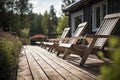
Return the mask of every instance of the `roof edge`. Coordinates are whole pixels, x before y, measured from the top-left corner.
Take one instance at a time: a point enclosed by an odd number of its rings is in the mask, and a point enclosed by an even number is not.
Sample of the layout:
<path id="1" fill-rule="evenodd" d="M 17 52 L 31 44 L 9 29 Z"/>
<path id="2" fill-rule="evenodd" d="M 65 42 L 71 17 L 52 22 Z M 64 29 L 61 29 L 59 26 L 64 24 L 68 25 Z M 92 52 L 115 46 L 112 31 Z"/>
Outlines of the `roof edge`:
<path id="1" fill-rule="evenodd" d="M 80 0 L 78 1 L 73 3 L 68 6 L 64 9 L 65 12 L 69 11 L 73 8 L 78 7 L 76 6 L 80 6 L 87 2 L 92 1 L 90 0 Z"/>

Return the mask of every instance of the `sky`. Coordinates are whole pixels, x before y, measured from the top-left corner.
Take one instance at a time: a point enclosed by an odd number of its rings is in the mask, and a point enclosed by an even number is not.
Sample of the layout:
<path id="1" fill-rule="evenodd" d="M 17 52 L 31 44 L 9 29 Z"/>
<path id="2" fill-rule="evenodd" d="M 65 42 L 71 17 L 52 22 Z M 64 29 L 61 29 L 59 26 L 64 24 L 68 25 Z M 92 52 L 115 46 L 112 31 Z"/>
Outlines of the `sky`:
<path id="1" fill-rule="evenodd" d="M 44 13 L 47 9 L 48 13 L 50 10 L 50 6 L 53 5 L 54 5 L 55 10 L 56 8 L 56 13 L 57 17 L 60 17 L 61 13 L 61 8 L 62 0 L 29 0 L 29 2 L 33 4 L 33 11 L 34 13 L 38 13 L 39 15 L 39 13 L 44 14 Z"/>

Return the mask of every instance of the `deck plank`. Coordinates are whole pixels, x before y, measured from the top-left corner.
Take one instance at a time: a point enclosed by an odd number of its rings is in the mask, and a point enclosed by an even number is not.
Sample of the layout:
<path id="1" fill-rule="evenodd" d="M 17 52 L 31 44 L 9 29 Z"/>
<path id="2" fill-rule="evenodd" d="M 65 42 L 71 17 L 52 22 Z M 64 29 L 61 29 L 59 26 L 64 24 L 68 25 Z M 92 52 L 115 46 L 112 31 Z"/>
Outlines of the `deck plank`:
<path id="1" fill-rule="evenodd" d="M 63 60 L 62 60 L 59 58 L 50 54 L 50 53 L 46 54 L 42 54 L 46 57 L 48 57 L 57 64 L 65 69 L 70 72 L 74 75 L 80 78 L 81 79 L 90 80 L 94 80 L 97 78 L 95 76 L 90 74 L 90 73 L 87 72 L 82 69 L 79 68 L 79 69 L 76 67 Z M 43 56 L 38 53 L 42 53 L 37 46 L 36 48 L 35 46 L 34 51 L 34 53 L 35 51 L 38 55 Z"/>
<path id="2" fill-rule="evenodd" d="M 35 53 L 34 51 L 33 53 L 31 49 L 32 54 L 34 58 L 35 58 L 37 62 L 41 67 L 44 71 L 47 76 L 48 76 L 50 80 L 56 80 L 56 79 L 60 80 L 64 80 L 63 76 L 62 78 L 61 75 L 58 74 L 49 64 L 45 62 L 42 58 L 35 54 Z"/>
<path id="3" fill-rule="evenodd" d="M 28 80 L 96 80 L 96 76 L 95 76 L 88 72 L 71 64 L 64 60 L 60 58 L 59 58 L 43 49 L 37 46 L 24 46 L 24 58 L 22 58 L 20 59 L 22 63 L 22 65 L 28 66 L 26 68 L 27 69 L 22 69 L 23 68 L 25 67 L 20 66 L 22 67 L 20 67 L 22 70 L 23 71 L 18 70 L 18 73 L 17 80 L 25 80 L 23 79 Z M 22 78 L 19 77 L 23 76 L 22 77 Z M 21 74 L 23 75 L 20 75 Z"/>
<path id="4" fill-rule="evenodd" d="M 21 55 L 19 59 L 19 65 L 18 63 L 19 68 L 18 66 L 17 80 L 33 80 L 32 75 L 31 77 L 31 73 L 29 69 L 29 68 L 26 57 L 24 54 L 24 50 L 23 52 L 22 50 Z"/>
<path id="5" fill-rule="evenodd" d="M 39 68 L 39 66 L 34 59 L 30 53 L 31 52 L 27 49 L 26 51 L 25 49 L 25 53 L 28 60 L 28 64 L 29 63 L 32 74 L 32 75 L 34 79 L 35 80 L 49 80 L 42 70 L 43 69 Z"/>
<path id="6" fill-rule="evenodd" d="M 59 74 L 61 74 L 64 78 L 68 80 L 80 80 L 81 79 L 73 75 L 73 74 L 71 74 L 72 73 L 65 69 L 64 67 L 62 67 L 49 58 L 45 56 L 43 54 L 40 54 L 38 53 L 38 55 L 34 55 L 38 57 L 38 59 L 41 57 L 44 59 L 44 61 L 46 61 L 48 65 L 49 64 L 54 70 L 57 71 Z M 57 77 L 56 79 L 60 80 Z M 35 53 L 35 51 L 34 52 Z M 37 54 L 37 53 L 36 54 Z M 39 55 L 39 56 L 38 56 Z M 51 74 L 51 73 L 50 73 Z"/>

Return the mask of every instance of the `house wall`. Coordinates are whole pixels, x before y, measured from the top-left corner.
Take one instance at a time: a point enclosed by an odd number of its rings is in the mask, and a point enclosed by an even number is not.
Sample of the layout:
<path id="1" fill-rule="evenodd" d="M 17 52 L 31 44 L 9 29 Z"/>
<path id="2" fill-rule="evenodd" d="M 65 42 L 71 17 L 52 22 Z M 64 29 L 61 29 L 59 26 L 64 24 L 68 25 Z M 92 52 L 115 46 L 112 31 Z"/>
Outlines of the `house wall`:
<path id="1" fill-rule="evenodd" d="M 70 20 L 69 25 L 71 28 L 72 30 L 71 23 L 71 15 L 75 13 L 75 12 L 79 12 L 77 11 L 83 10 L 83 19 L 84 23 L 86 20 L 88 23 L 88 25 L 86 29 L 84 34 L 87 34 L 85 33 L 90 34 L 92 33 L 92 5 L 98 2 L 99 2 L 104 0 L 91 0 L 91 2 L 90 3 L 86 5 L 81 7 L 81 6 L 71 11 L 70 10 L 69 20 L 69 22 Z"/>
<path id="2" fill-rule="evenodd" d="M 71 25 L 70 21 L 71 22 L 70 18 L 71 20 L 71 14 L 72 14 L 81 10 L 83 10 L 83 16 L 84 14 L 83 20 L 88 22 L 88 25 L 85 32 L 88 34 L 92 34 L 93 33 L 92 30 L 92 5 L 101 1 L 104 1 L 102 0 L 91 0 L 91 2 L 86 5 L 81 7 L 81 6 L 71 11 L 70 10 L 69 21 L 69 25 L 71 28 L 72 29 Z M 108 12 L 107 10 L 108 14 L 112 13 L 116 13 L 120 12 L 120 0 L 107 0 L 107 6 L 108 10 L 107 8 Z M 120 25 L 118 25 L 117 29 L 119 30 L 115 31 L 114 35 L 115 34 L 120 34 Z"/>
<path id="3" fill-rule="evenodd" d="M 69 26 L 71 27 L 70 34 L 71 37 L 73 31 L 72 28 L 73 30 L 72 26 L 71 19 L 72 14 L 73 14 L 82 10 L 83 10 L 83 13 L 84 16 L 84 10 L 82 9 L 84 9 L 85 6 L 82 7 L 79 7 L 75 9 L 73 9 L 73 10 L 69 12 Z M 83 16 L 83 22 L 84 20 L 85 22 L 84 18 Z M 86 29 L 85 32 L 87 31 Z M 86 33 L 82 34 L 83 35 Z"/>
<path id="4" fill-rule="evenodd" d="M 92 24 L 92 14 L 91 16 L 92 12 L 92 8 L 90 6 L 83 9 L 85 10 L 83 10 L 84 16 L 84 21 L 87 21 L 88 23 L 88 25 L 85 32 L 89 34 L 92 33 L 92 26 L 91 28 Z"/>
<path id="5" fill-rule="evenodd" d="M 91 0 L 91 2 L 89 4 L 85 5 L 84 9 L 83 7 L 84 15 L 84 21 L 87 21 L 88 23 L 88 25 L 86 31 L 87 34 L 92 34 L 96 32 L 92 32 L 92 12 L 93 14 L 92 7 L 93 5 L 102 1 L 105 1 L 103 0 Z"/>
<path id="6" fill-rule="evenodd" d="M 120 12 L 120 0 L 108 0 L 108 14 L 115 13 L 116 13 Z M 114 32 L 112 33 L 119 36 L 120 36 L 120 19 L 119 22 Z"/>
<path id="7" fill-rule="evenodd" d="M 108 13 L 115 13 L 120 12 L 120 0 L 108 0 Z"/>

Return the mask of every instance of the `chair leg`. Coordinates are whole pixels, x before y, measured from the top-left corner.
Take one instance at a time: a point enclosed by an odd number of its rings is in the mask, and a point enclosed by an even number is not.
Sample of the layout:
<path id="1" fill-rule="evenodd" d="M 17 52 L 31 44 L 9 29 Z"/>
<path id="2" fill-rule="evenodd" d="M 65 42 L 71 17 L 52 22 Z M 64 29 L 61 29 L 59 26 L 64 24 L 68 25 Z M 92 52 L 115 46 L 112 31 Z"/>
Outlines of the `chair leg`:
<path id="1" fill-rule="evenodd" d="M 64 59 L 70 54 L 70 50 L 68 49 L 66 49 L 64 53 L 63 59 Z"/>
<path id="2" fill-rule="evenodd" d="M 91 47 L 89 50 L 88 48 L 85 52 L 79 65 L 82 66 L 84 65 L 91 51 Z"/>
<path id="3" fill-rule="evenodd" d="M 84 54 L 81 53 L 79 56 L 82 58 L 83 58 Z"/>
<path id="4" fill-rule="evenodd" d="M 47 47 L 47 45 L 44 45 L 44 49 L 48 48 Z"/>
<path id="5" fill-rule="evenodd" d="M 53 52 L 53 48 L 51 48 L 50 52 Z"/>
<path id="6" fill-rule="evenodd" d="M 60 54 L 60 52 L 58 52 L 56 56 L 59 56 Z"/>
<path id="7" fill-rule="evenodd" d="M 48 51 L 49 53 L 52 47 L 49 47 Z"/>
<path id="8" fill-rule="evenodd" d="M 92 50 L 97 39 L 97 37 L 95 37 L 92 41 L 87 49 L 84 54 L 82 59 L 80 63 L 80 66 L 83 66 L 85 63 L 89 55 Z"/>

